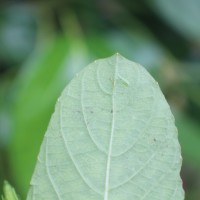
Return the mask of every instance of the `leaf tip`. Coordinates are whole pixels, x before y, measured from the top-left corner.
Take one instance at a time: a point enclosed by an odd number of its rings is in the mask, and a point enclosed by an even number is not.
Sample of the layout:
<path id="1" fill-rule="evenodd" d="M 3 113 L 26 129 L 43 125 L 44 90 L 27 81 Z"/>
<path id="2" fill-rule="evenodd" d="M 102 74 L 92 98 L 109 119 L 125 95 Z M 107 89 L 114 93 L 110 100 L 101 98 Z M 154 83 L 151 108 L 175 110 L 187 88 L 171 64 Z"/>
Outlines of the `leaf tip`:
<path id="1" fill-rule="evenodd" d="M 124 57 L 118 52 L 117 52 L 113 55 L 116 57 Z"/>

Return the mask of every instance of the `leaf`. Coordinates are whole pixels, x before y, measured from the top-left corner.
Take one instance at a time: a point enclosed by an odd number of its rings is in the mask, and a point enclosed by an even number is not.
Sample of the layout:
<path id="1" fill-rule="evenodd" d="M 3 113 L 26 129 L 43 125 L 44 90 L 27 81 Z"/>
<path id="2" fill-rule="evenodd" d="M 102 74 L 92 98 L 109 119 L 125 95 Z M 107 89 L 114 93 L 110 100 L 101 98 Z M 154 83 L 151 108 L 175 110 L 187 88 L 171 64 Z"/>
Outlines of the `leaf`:
<path id="1" fill-rule="evenodd" d="M 95 56 L 102 57 L 112 54 L 118 50 L 129 59 L 133 59 L 138 62 L 150 68 L 150 70 L 158 68 L 166 64 L 166 59 L 169 60 L 169 54 L 159 43 L 151 34 L 145 27 L 137 23 L 135 26 L 138 28 L 132 32 L 123 30 L 119 31 L 111 31 L 103 35 L 99 34 L 95 34 L 91 35 L 87 38 L 87 43 L 91 51 Z"/>
<path id="2" fill-rule="evenodd" d="M 120 52 L 123 52 L 129 58 L 133 59 L 142 64 L 151 68 L 154 68 L 159 67 L 163 65 L 166 59 L 169 59 L 168 54 L 162 46 L 152 36 L 143 26 L 144 31 L 138 31 L 134 30 L 134 32 L 122 31 L 112 32 L 106 36 L 108 46 L 112 47 L 112 49 L 120 49 Z"/>
<path id="3" fill-rule="evenodd" d="M 178 113 L 177 115 L 176 113 L 176 124 L 179 130 L 179 140 L 182 145 L 182 154 L 184 158 L 184 161 L 199 169 L 200 165 L 200 156 L 199 151 L 200 137 L 199 132 L 200 128 L 200 124 L 196 121 L 186 115 L 182 113 Z"/>
<path id="4" fill-rule="evenodd" d="M 13 85 L 15 96 L 12 105 L 13 126 L 12 139 L 9 149 L 11 169 L 14 179 L 18 186 L 18 191 L 20 192 L 20 196 L 25 198 L 28 190 L 29 184 L 34 167 L 41 142 L 56 101 L 64 87 L 71 79 L 80 69 L 80 63 L 88 63 L 88 56 L 84 41 L 83 41 L 76 37 L 76 40 L 69 36 L 59 35 L 50 39 L 47 46 L 43 44 L 42 47 L 40 43 L 36 51 L 23 68 Z"/>
<path id="5" fill-rule="evenodd" d="M 200 39 L 200 28 L 197 24 L 199 23 L 200 18 L 200 14 L 199 10 L 200 6 L 200 1 L 196 0 L 186 1 L 188 0 L 167 0 L 169 1 L 163 0 L 153 0 L 153 3 L 152 1 L 148 1 L 150 6 L 153 6 L 153 9 L 171 25 L 185 37 L 195 41 L 195 40 L 199 41 Z"/>
<path id="6" fill-rule="evenodd" d="M 14 85 L 13 92 L 16 94 L 11 108 L 14 123 L 11 143 L 9 148 L 9 152 L 12 175 L 19 188 L 20 195 L 25 197 L 28 190 L 29 184 L 34 167 L 41 142 L 53 109 L 57 98 L 67 82 L 67 78 L 62 75 L 66 69 L 67 65 L 64 65 L 65 59 L 68 51 L 68 47 L 66 44 L 66 39 L 63 37 L 56 37 L 49 46 L 44 49 L 32 57 L 30 61 L 25 65 L 17 79 L 13 84 Z"/>
<path id="7" fill-rule="evenodd" d="M 2 200 L 18 200 L 18 197 L 13 187 L 6 181 L 5 180 L 3 189 L 4 193 L 4 196 L 2 196 Z"/>
<path id="8" fill-rule="evenodd" d="M 180 147 L 177 137 L 177 130 L 174 124 L 174 119 L 167 103 L 160 90 L 158 85 L 142 66 L 126 59 L 118 54 L 109 58 L 98 60 L 88 66 L 75 77 L 64 90 L 57 102 L 54 114 L 53 114 L 42 144 L 36 167 L 31 182 L 31 186 L 28 195 L 27 200 L 42 200 L 46 199 L 51 200 L 113 200 L 148 199 L 181 200 L 184 198 L 184 194 L 180 177 L 181 160 Z"/>

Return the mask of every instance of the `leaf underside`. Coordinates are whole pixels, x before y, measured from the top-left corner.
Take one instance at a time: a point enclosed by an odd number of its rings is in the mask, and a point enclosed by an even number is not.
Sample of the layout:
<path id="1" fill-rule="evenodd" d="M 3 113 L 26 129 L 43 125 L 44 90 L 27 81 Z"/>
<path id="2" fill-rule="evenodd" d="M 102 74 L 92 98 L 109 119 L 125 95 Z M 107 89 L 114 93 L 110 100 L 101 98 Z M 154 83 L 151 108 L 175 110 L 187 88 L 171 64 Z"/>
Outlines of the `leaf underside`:
<path id="1" fill-rule="evenodd" d="M 184 199 L 184 193 L 182 187 L 182 182 L 180 177 L 181 159 L 180 147 L 177 137 L 177 130 L 174 124 L 174 119 L 169 107 L 158 85 L 143 67 L 136 63 L 132 62 L 117 54 L 108 58 L 95 61 L 82 70 L 69 84 L 64 90 L 57 103 L 42 144 L 35 171 L 32 178 L 27 200 L 146 200 L 180 200 Z"/>

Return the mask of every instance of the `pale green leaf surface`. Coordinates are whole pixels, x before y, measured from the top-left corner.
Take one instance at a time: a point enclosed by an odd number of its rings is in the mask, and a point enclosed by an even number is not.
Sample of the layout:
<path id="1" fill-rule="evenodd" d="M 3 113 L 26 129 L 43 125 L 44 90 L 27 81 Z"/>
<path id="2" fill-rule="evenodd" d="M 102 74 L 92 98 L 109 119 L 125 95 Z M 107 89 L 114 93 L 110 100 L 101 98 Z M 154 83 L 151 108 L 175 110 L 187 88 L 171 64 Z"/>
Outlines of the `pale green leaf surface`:
<path id="1" fill-rule="evenodd" d="M 97 200 L 150 200 L 180 200 L 184 199 L 184 194 L 180 177 L 181 159 L 180 148 L 177 137 L 177 130 L 174 124 L 174 120 L 169 107 L 158 85 L 142 66 L 126 59 L 118 54 L 109 58 L 98 60 L 88 66 L 75 77 L 64 90 L 56 105 L 55 111 L 52 117 L 43 141 L 37 163 L 36 168 L 31 181 L 31 185 L 27 199 L 30 200 Z"/>

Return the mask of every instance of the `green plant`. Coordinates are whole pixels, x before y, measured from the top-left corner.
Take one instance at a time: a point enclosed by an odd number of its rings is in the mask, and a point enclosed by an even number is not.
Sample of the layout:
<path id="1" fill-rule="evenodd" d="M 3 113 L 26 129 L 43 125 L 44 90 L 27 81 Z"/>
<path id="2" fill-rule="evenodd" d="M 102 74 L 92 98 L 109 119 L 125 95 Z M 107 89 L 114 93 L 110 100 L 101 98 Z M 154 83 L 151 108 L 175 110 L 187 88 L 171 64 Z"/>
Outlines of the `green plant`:
<path id="1" fill-rule="evenodd" d="M 18 197 L 13 187 L 6 181 L 5 180 L 3 189 L 4 195 L 2 196 L 2 200 L 18 200 Z"/>
<path id="2" fill-rule="evenodd" d="M 167 200 L 169 199 L 180 200 L 184 199 L 184 192 L 182 188 L 182 182 L 180 178 L 181 158 L 180 147 L 177 137 L 177 130 L 174 124 L 174 119 L 169 107 L 157 83 L 146 71 L 143 67 L 126 59 L 118 54 L 109 58 L 98 60 L 88 66 L 79 73 L 68 85 L 64 90 L 57 102 L 54 114 L 53 114 L 42 144 L 35 171 L 32 178 L 27 200 L 61 199 L 68 200 L 102 200 L 159 199 Z"/>

